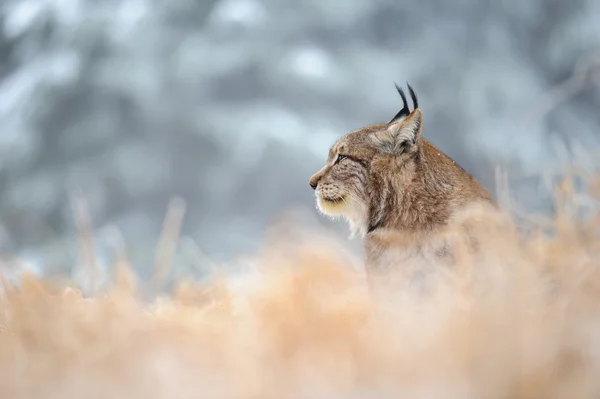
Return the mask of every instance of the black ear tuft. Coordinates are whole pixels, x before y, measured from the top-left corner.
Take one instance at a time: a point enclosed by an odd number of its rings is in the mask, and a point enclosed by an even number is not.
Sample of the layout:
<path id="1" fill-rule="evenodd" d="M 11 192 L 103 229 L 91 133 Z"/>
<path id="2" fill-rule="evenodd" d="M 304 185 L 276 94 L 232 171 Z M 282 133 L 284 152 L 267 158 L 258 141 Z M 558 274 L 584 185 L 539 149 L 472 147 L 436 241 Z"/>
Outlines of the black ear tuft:
<path id="1" fill-rule="evenodd" d="M 387 123 L 391 123 L 396 121 L 401 118 L 408 116 L 410 113 L 407 102 L 407 99 L 404 92 L 402 88 L 400 88 L 395 82 L 394 84 L 403 101 L 403 108 Z"/>
<path id="2" fill-rule="evenodd" d="M 403 89 L 398 86 L 397 83 L 394 83 L 396 89 L 400 95 L 403 101 L 403 109 L 404 109 L 408 110 L 408 106 L 406 97 L 404 92 Z"/>
<path id="3" fill-rule="evenodd" d="M 412 87 L 407 82 L 407 86 L 409 90 L 410 95 L 413 103 L 413 109 L 417 109 L 418 107 L 418 101 L 417 96 Z"/>

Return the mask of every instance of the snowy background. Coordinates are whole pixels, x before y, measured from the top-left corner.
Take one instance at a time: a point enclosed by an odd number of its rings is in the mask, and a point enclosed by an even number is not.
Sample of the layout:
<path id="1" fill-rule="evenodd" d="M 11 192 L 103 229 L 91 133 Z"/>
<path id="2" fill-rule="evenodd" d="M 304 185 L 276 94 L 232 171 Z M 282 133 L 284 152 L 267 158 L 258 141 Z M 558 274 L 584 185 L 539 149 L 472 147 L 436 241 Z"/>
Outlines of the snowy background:
<path id="1" fill-rule="evenodd" d="M 560 163 L 574 154 L 592 167 L 598 165 L 600 144 L 600 0 L 422 0 L 343 0 L 2 0 L 0 6 L 0 252 L 19 256 L 35 267 L 51 270 L 73 263 L 78 251 L 71 198 L 79 191 L 90 210 L 99 257 L 110 258 L 110 241 L 118 230 L 126 242 L 130 257 L 142 268 L 151 265 L 169 199 L 178 195 L 188 204 L 182 229 L 186 242 L 193 242 L 214 260 L 227 260 L 257 248 L 267 226 L 282 212 L 290 208 L 304 210 L 301 219 L 346 236 L 346 226 L 318 217 L 308 179 L 325 161 L 329 146 L 344 132 L 371 123 L 388 121 L 402 104 L 392 84 L 409 82 L 417 91 L 424 114 L 424 134 L 494 192 L 494 169 L 498 164 L 509 169 L 518 199 L 527 207 L 546 207 L 539 185 L 539 173 L 558 170 Z"/>

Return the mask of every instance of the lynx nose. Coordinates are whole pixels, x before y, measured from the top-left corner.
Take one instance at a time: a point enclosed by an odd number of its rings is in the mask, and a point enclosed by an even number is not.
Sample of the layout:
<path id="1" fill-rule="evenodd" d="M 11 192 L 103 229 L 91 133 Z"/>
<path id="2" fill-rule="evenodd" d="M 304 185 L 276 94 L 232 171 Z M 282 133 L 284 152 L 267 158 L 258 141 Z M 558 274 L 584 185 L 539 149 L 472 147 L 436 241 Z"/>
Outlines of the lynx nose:
<path id="1" fill-rule="evenodd" d="M 323 169 L 311 176 L 309 183 L 310 187 L 314 190 L 316 190 L 319 182 L 324 175 L 324 169 Z"/>

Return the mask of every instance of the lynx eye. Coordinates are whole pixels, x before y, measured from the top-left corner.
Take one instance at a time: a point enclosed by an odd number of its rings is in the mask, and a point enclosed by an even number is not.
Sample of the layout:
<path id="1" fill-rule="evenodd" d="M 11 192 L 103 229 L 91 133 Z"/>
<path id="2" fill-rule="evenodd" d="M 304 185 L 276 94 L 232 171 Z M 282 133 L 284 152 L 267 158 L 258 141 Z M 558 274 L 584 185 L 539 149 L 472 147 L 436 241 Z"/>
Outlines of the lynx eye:
<path id="1" fill-rule="evenodd" d="M 345 155 L 339 154 L 334 164 L 336 164 L 340 162 L 347 157 Z"/>

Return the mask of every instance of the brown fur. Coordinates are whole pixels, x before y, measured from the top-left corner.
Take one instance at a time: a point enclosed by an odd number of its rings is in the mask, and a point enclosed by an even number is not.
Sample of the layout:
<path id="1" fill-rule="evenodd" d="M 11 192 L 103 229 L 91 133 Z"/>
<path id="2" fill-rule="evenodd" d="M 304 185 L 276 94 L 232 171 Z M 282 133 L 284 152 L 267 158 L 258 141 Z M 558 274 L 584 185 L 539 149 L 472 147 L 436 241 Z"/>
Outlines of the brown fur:
<path id="1" fill-rule="evenodd" d="M 341 216 L 348 220 L 353 234 L 360 234 L 363 238 L 368 265 L 376 261 L 390 245 L 386 233 L 407 233 L 413 237 L 424 238 L 442 230 L 459 210 L 470 204 L 481 203 L 495 205 L 495 201 L 489 192 L 453 160 L 421 136 L 422 126 L 422 111 L 418 107 L 404 117 L 386 124 L 374 124 L 349 133 L 337 141 L 330 151 L 326 165 L 310 178 L 310 185 L 316 192 L 318 207 L 323 213 L 334 217 Z M 345 155 L 344 159 L 336 163 L 338 155 Z"/>

